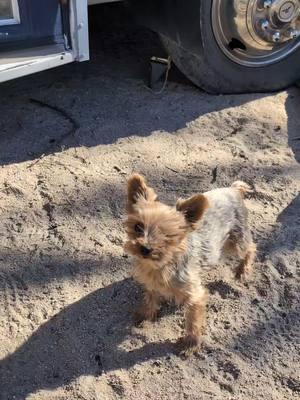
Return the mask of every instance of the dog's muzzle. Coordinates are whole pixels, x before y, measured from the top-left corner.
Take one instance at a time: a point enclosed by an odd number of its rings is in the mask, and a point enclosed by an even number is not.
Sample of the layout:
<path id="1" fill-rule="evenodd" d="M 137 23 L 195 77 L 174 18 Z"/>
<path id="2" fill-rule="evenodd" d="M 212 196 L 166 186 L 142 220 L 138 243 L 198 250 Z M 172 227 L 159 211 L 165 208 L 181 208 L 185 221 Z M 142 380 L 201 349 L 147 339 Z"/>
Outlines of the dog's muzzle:
<path id="1" fill-rule="evenodd" d="M 143 257 L 147 257 L 151 254 L 152 250 L 153 249 L 150 249 L 144 246 L 141 246 L 140 250 Z"/>

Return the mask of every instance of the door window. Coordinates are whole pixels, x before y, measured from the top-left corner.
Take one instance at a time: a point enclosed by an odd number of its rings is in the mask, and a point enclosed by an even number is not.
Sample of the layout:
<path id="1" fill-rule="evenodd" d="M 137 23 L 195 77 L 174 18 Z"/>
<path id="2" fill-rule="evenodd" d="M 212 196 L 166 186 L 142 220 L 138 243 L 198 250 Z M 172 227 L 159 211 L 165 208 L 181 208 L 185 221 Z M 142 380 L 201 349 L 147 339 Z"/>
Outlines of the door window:
<path id="1" fill-rule="evenodd" d="M 0 26 L 3 25 L 8 25 L 19 24 L 20 22 L 18 0 L 0 0 Z"/>

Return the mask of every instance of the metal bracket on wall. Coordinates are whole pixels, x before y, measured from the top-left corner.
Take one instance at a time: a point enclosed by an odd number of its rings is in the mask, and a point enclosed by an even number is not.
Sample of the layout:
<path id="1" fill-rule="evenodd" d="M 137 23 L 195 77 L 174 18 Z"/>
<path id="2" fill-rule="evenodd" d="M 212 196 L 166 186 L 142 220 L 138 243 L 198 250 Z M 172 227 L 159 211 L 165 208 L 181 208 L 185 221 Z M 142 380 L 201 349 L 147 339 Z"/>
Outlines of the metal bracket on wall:
<path id="1" fill-rule="evenodd" d="M 61 11 L 62 21 L 62 28 L 63 32 L 65 49 L 69 51 L 72 47 L 71 39 L 70 26 L 70 9 L 69 0 L 60 0 Z"/>
<path id="2" fill-rule="evenodd" d="M 70 17 L 71 33 L 73 46 L 73 50 L 76 61 L 84 61 L 89 59 L 89 54 L 88 17 L 88 5 L 87 0 L 71 0 L 70 5 Z"/>

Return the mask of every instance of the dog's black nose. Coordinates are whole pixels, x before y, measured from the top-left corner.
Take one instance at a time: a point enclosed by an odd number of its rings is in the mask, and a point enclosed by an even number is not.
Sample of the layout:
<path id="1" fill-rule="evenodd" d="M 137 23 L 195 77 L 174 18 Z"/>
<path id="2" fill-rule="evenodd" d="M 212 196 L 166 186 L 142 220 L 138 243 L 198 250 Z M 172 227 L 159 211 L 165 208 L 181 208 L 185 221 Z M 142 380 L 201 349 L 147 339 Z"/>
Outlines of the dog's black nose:
<path id="1" fill-rule="evenodd" d="M 152 249 L 150 249 L 144 246 L 141 246 L 141 253 L 144 257 L 149 256 L 152 251 Z"/>

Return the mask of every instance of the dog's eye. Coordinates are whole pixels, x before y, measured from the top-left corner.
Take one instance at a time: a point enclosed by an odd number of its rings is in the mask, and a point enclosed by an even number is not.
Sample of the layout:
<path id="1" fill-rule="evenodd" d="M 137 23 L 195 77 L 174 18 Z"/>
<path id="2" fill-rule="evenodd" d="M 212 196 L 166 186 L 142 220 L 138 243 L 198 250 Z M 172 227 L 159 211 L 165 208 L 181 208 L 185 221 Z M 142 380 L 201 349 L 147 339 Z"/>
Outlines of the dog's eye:
<path id="1" fill-rule="evenodd" d="M 144 230 L 144 225 L 140 223 L 139 223 L 135 225 L 134 229 L 137 234 L 143 234 Z"/>

